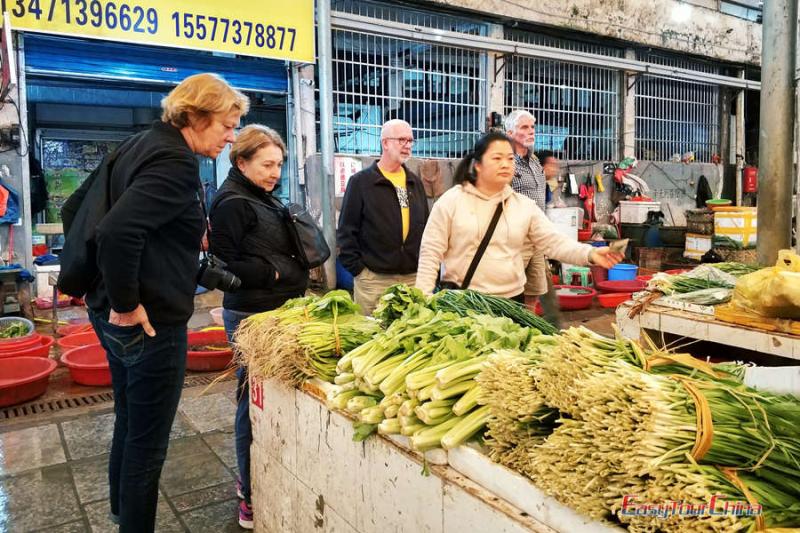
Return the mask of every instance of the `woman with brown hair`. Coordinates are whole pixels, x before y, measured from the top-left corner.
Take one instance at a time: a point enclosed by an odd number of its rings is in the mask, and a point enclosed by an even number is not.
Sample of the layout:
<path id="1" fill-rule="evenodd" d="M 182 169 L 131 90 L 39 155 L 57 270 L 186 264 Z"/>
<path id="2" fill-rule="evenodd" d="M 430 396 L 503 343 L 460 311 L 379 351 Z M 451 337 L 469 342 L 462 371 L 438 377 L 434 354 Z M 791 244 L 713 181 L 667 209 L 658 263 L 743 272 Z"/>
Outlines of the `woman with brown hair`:
<path id="1" fill-rule="evenodd" d="M 241 286 L 237 291 L 225 294 L 223 302 L 223 318 L 226 331 L 230 341 L 241 320 L 253 314 L 271 310 L 281 306 L 289 299 L 302 296 L 308 286 L 309 272 L 298 262 L 296 248 L 290 236 L 286 210 L 274 193 L 280 182 L 282 168 L 286 155 L 286 148 L 282 139 L 273 129 L 260 125 L 248 125 L 239 133 L 230 153 L 232 167 L 227 178 L 219 190 L 211 207 L 210 215 L 212 228 L 210 247 L 212 253 L 227 263 L 227 269 L 241 279 Z M 238 403 L 235 424 L 235 438 L 239 475 L 237 489 L 242 500 L 239 506 L 239 522 L 242 527 L 252 530 L 253 524 L 250 494 L 250 446 L 252 439 L 249 415 L 249 391 L 246 368 L 238 368 Z"/>
<path id="2" fill-rule="evenodd" d="M 147 130 L 129 138 L 118 148 L 109 177 L 110 208 L 96 229 L 98 281 L 86 296 L 91 321 L 107 354 L 112 375 L 116 414 L 109 466 L 110 502 L 112 519 L 119 522 L 121 532 L 145 533 L 154 531 L 160 474 L 167 452 L 169 436 L 183 386 L 187 347 L 187 323 L 193 312 L 201 238 L 206 227 L 198 193 L 201 187 L 197 155 L 215 158 L 233 138 L 241 116 L 248 111 L 248 99 L 214 74 L 199 74 L 186 78 L 162 100 L 162 117 Z"/>

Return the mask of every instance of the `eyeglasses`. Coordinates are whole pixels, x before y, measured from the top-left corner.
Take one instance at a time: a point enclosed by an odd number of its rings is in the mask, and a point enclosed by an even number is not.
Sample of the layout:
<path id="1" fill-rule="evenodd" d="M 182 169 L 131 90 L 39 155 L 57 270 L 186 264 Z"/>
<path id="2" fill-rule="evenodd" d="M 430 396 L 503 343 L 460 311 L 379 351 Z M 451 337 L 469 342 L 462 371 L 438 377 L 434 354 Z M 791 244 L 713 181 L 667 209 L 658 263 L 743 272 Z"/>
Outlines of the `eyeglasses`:
<path id="1" fill-rule="evenodd" d="M 412 138 L 399 137 L 401 138 L 386 138 L 389 140 L 393 140 L 398 141 L 398 143 L 402 145 L 406 145 L 410 146 L 414 144 L 415 140 Z"/>

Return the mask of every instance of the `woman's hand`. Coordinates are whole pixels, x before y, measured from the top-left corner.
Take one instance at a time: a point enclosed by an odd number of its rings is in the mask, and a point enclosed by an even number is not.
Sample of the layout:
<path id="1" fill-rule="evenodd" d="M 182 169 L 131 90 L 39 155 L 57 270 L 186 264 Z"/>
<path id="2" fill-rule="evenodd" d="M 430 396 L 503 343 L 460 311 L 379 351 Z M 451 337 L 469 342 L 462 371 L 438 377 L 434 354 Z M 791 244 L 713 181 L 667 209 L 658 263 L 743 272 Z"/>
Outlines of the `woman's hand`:
<path id="1" fill-rule="evenodd" d="M 151 337 L 156 337 L 156 332 L 150 323 L 148 316 L 143 306 L 140 303 L 133 311 L 126 313 L 118 313 L 112 309 L 109 316 L 109 323 L 115 325 L 123 327 L 131 327 L 140 324 L 147 335 Z"/>
<path id="2" fill-rule="evenodd" d="M 607 269 L 611 268 L 620 262 L 624 259 L 624 254 L 619 252 L 614 252 L 609 247 L 595 248 L 590 254 L 589 259 L 590 263 L 594 266 L 600 266 Z"/>

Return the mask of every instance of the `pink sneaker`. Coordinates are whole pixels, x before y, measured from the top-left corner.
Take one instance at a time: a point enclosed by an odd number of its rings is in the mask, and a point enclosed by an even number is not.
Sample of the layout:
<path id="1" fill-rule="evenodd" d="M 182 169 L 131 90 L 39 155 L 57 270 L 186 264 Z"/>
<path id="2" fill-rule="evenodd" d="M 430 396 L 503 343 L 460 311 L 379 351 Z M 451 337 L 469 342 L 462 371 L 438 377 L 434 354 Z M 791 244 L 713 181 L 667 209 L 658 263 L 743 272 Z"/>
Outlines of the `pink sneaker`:
<path id="1" fill-rule="evenodd" d="M 254 529 L 252 508 L 245 501 L 241 501 L 239 505 L 239 523 L 240 527 L 250 530 Z"/>

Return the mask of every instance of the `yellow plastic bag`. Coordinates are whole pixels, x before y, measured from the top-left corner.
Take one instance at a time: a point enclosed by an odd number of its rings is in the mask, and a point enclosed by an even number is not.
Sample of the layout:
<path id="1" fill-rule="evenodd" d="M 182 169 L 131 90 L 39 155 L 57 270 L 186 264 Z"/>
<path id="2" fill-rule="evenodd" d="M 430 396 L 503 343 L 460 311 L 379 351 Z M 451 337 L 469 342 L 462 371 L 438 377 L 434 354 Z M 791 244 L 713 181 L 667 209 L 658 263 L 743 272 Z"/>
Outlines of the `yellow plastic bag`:
<path id="1" fill-rule="evenodd" d="M 789 250 L 781 250 L 775 266 L 763 269 L 739 278 L 733 294 L 732 303 L 737 306 L 767 317 L 793 319 L 800 319 L 800 256 Z"/>

